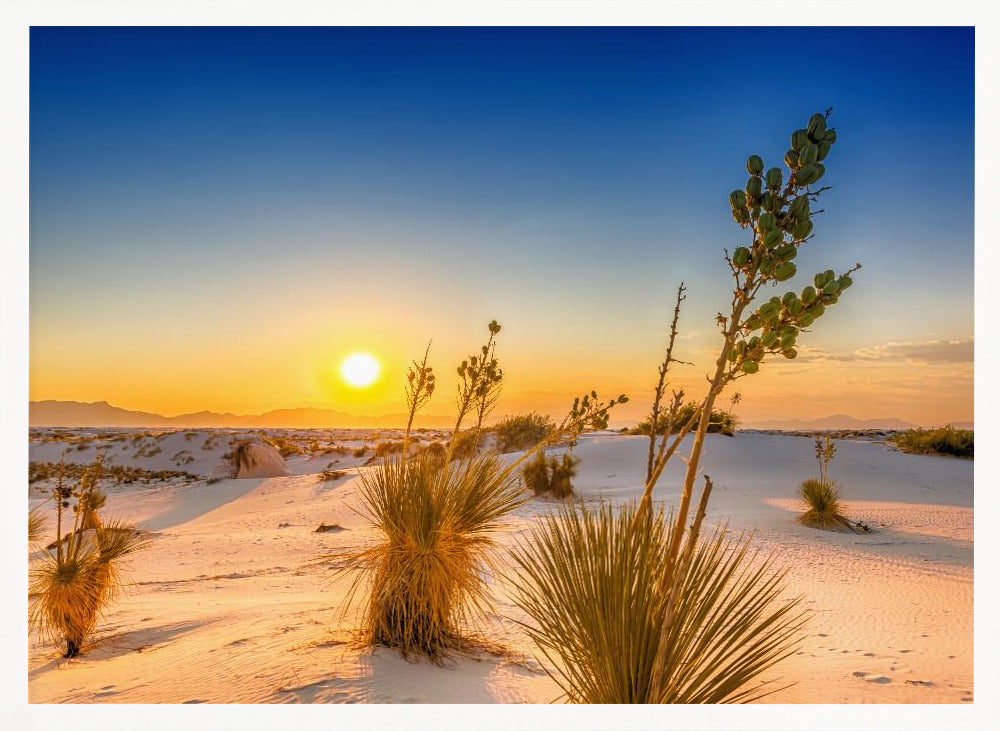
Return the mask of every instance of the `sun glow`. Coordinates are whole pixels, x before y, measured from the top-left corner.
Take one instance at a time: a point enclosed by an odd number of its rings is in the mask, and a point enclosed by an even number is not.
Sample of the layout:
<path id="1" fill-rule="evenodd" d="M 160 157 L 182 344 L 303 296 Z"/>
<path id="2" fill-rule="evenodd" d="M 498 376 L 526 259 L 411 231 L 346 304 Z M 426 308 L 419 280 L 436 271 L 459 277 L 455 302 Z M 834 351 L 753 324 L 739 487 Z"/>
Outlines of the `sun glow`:
<path id="1" fill-rule="evenodd" d="M 378 377 L 380 370 L 379 362 L 371 355 L 359 352 L 351 355 L 342 362 L 340 370 L 341 375 L 345 382 L 356 388 L 364 388 L 374 383 Z"/>

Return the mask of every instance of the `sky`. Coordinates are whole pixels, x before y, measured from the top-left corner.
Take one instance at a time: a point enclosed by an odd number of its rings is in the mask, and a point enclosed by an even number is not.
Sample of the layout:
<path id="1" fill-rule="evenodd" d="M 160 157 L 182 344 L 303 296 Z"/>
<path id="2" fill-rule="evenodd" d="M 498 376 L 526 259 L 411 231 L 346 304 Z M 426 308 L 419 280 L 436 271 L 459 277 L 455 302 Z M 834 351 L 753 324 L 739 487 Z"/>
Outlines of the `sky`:
<path id="1" fill-rule="evenodd" d="M 728 307 L 732 283 L 722 252 L 748 240 L 729 215 L 728 192 L 744 186 L 749 153 L 779 166 L 791 132 L 828 107 L 839 139 L 826 162 L 825 193 L 813 240 L 798 257 L 797 290 L 817 271 L 863 265 L 851 290 L 800 341 L 799 358 L 768 360 L 758 375 L 740 381 L 738 414 L 747 422 L 847 414 L 860 418 L 898 417 L 923 425 L 973 420 L 974 32 L 972 28 L 34 28 L 30 38 L 30 398 L 97 401 L 170 415 L 205 410 L 245 414 L 306 405 L 366 415 L 400 412 L 406 366 L 427 346 L 441 382 L 428 413 L 453 413 L 454 366 L 482 343 L 492 318 L 502 323 L 498 352 L 507 375 L 499 414 L 535 409 L 559 415 L 581 391 L 631 395 L 619 417 L 638 418 L 649 406 L 678 282 L 687 283 L 677 355 L 692 365 L 677 366 L 672 382 L 699 399 L 721 342 L 713 318 Z M 357 390 L 338 376 L 340 361 L 358 351 L 372 354 L 383 366 L 375 385 Z"/>

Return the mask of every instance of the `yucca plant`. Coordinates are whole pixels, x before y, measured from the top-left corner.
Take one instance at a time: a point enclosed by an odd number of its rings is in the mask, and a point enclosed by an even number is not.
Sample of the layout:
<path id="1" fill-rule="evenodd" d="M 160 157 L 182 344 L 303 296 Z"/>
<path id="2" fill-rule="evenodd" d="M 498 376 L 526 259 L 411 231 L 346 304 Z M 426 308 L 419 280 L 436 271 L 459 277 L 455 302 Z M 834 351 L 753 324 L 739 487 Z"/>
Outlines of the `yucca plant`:
<path id="1" fill-rule="evenodd" d="M 579 460 L 567 451 L 560 457 L 552 457 L 549 461 L 549 471 L 550 475 L 549 488 L 555 498 L 566 498 L 573 493 L 572 479 L 577 475 Z"/>
<path id="2" fill-rule="evenodd" d="M 522 469 L 522 478 L 526 487 L 536 495 L 542 495 L 547 494 L 550 490 L 550 486 L 549 467 L 548 460 L 544 451 L 538 451 L 533 458 L 524 465 Z"/>
<path id="3" fill-rule="evenodd" d="M 838 488 L 835 482 L 818 480 L 813 478 L 803 482 L 800 487 L 799 493 L 808 510 L 798 517 L 802 523 L 818 528 L 830 530 L 836 530 L 849 527 L 849 523 L 843 512 Z"/>
<path id="4" fill-rule="evenodd" d="M 772 681 L 760 681 L 759 674 L 795 651 L 803 618 L 797 600 L 782 597 L 781 572 L 775 572 L 771 560 L 752 553 L 748 536 L 730 537 L 722 529 L 696 546 L 683 574 L 668 636 L 663 644 L 668 671 L 659 687 L 652 686 L 653 668 L 664 627 L 662 620 L 669 598 L 658 580 L 667 569 L 667 549 L 676 527 L 659 511 L 649 519 L 637 520 L 634 504 L 617 510 L 606 504 L 596 508 L 566 508 L 545 518 L 512 553 L 518 572 L 513 572 L 514 600 L 533 620 L 524 627 L 548 660 L 548 671 L 572 703 L 716 703 L 753 701 L 781 688 Z"/>
<path id="5" fill-rule="evenodd" d="M 510 470 L 505 468 L 495 456 L 488 455 L 442 464 L 420 456 L 408 461 L 398 457 L 389 458 L 361 476 L 361 499 L 366 516 L 384 536 L 375 546 L 347 558 L 346 569 L 361 569 L 365 573 L 356 575 L 354 590 L 365 574 L 371 581 L 364 610 L 363 633 L 368 643 L 386 645 L 403 651 L 435 656 L 461 640 L 463 626 L 485 608 L 488 596 L 487 576 L 492 572 L 493 533 L 499 521 L 527 499 Z"/>
<path id="6" fill-rule="evenodd" d="M 93 498 L 101 475 L 102 461 L 99 457 L 74 488 L 65 486 L 61 469 L 54 492 L 57 502 L 57 526 L 56 541 L 32 560 L 29 577 L 29 624 L 35 631 L 54 642 L 66 642 L 65 657 L 72 658 L 80 653 L 84 643 L 96 626 L 102 612 L 125 585 L 120 566 L 120 560 L 147 546 L 148 540 L 130 525 L 119 521 L 101 522 L 95 505 L 103 505 L 103 500 Z M 74 522 L 65 536 L 62 531 L 63 511 L 71 505 L 70 498 L 76 498 Z M 85 528 L 84 521 L 95 527 Z"/>
<path id="7" fill-rule="evenodd" d="M 48 523 L 46 516 L 41 511 L 41 506 L 37 506 L 30 510 L 28 516 L 28 538 L 29 544 L 34 544 L 41 540 Z"/>
<path id="8" fill-rule="evenodd" d="M 474 415 L 478 425 L 467 433 L 479 436 L 483 419 L 495 402 L 502 374 L 494 355 L 494 343 L 501 326 L 495 320 L 489 324 L 490 340 L 481 350 L 483 358 L 471 357 L 459 368 L 459 414 L 445 460 L 423 452 L 407 460 L 403 453 L 384 456 L 371 470 L 361 473 L 361 511 L 379 534 L 379 540 L 368 549 L 345 556 L 340 570 L 355 573 L 346 608 L 363 593 L 362 640 L 368 644 L 387 645 L 403 652 L 437 656 L 466 642 L 467 629 L 489 604 L 488 578 L 494 570 L 493 535 L 503 519 L 528 499 L 517 478 L 522 463 L 555 442 L 578 435 L 584 428 L 605 425 L 611 408 L 628 400 L 624 395 L 603 403 L 594 392 L 576 400 L 570 412 L 537 446 L 509 464 L 492 454 L 456 457 L 455 446 L 465 415 Z M 427 379 L 420 379 L 419 372 L 430 372 L 426 356 L 415 368 L 407 394 L 411 426 L 415 412 L 431 398 Z M 408 427 L 403 442 L 409 445 L 410 431 Z"/>

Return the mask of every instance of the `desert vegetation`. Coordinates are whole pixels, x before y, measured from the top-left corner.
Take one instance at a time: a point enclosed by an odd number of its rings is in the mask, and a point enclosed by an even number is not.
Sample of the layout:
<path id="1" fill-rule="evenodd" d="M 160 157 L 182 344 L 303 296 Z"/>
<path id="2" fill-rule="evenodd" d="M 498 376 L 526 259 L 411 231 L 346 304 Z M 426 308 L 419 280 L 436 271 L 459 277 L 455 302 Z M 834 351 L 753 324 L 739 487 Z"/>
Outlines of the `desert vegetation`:
<path id="1" fill-rule="evenodd" d="M 912 429 L 894 435 L 891 440 L 894 445 L 902 451 L 917 454 L 938 454 L 974 459 L 974 430 L 957 429 L 949 425 L 943 428 L 931 429 Z"/>
<path id="2" fill-rule="evenodd" d="M 553 667 L 549 669 L 572 701 L 631 702 L 715 702 L 751 700 L 764 692 L 759 677 L 793 650 L 803 618 L 789 613 L 791 604 L 781 602 L 782 574 L 764 556 L 747 563 L 749 542 L 726 543 L 723 532 L 704 542 L 699 535 L 714 484 L 707 474 L 692 522 L 688 524 L 705 440 L 716 411 L 715 405 L 727 385 L 755 374 L 771 355 L 796 358 L 796 342 L 851 285 L 854 268 L 839 276 L 832 269 L 820 273 L 800 292 L 790 291 L 757 304 L 762 290 L 779 285 L 796 275 L 795 257 L 813 237 L 812 206 L 826 189 L 811 187 L 826 174 L 823 162 L 836 140 L 836 132 L 826 125 L 829 112 L 810 116 L 807 127 L 794 131 L 785 160 L 787 175 L 780 167 L 767 168 L 757 154 L 747 159 L 748 183 L 729 197 L 733 218 L 751 239 L 725 257 L 735 284 L 729 310 L 715 319 L 723 342 L 704 398 L 687 410 L 683 388 L 667 396 L 668 372 L 678 360 L 674 352 L 685 285 L 679 285 L 665 357 L 659 367 L 650 418 L 646 482 L 639 505 L 617 513 L 607 508 L 590 511 L 568 508 L 547 520 L 515 554 L 517 602 L 531 618 L 530 633 Z M 679 505 L 667 523 L 652 505 L 652 490 L 687 433 L 693 433 Z"/>
<path id="3" fill-rule="evenodd" d="M 536 412 L 509 416 L 494 425 L 492 429 L 496 436 L 496 446 L 501 453 L 505 453 L 523 450 L 533 447 L 543 441 L 553 429 L 555 425 L 550 417 Z"/>
<path id="4" fill-rule="evenodd" d="M 835 443 L 830 434 L 814 437 L 814 453 L 819 466 L 819 478 L 809 478 L 800 485 L 799 496 L 807 509 L 799 517 L 799 521 L 815 528 L 838 531 L 849 530 L 860 533 L 868 533 L 871 529 L 867 524 L 850 520 L 846 517 L 840 495 L 840 486 L 829 477 L 829 465 L 836 453 Z"/>
<path id="5" fill-rule="evenodd" d="M 522 478 L 526 487 L 537 496 L 551 495 L 556 498 L 566 498 L 573 494 L 572 480 L 576 476 L 579 460 L 568 451 L 563 453 L 560 457 L 552 456 L 547 456 L 544 450 L 540 450 L 522 467 Z"/>
<path id="6" fill-rule="evenodd" d="M 196 475 L 185 471 L 173 470 L 153 470 L 121 465 L 103 465 L 100 474 L 100 480 L 117 484 L 143 483 L 172 481 L 177 479 L 190 480 L 197 479 Z M 79 480 L 91 469 L 91 465 L 71 463 L 29 462 L 29 484 L 51 481 L 57 478 L 61 472 L 64 480 Z"/>
<path id="7" fill-rule="evenodd" d="M 681 431 L 684 424 L 693 417 L 697 417 L 699 404 L 692 401 L 678 407 L 672 423 L 666 414 L 662 414 L 658 419 L 655 435 L 675 434 Z M 737 418 L 730 413 L 721 409 L 714 409 L 711 414 L 707 433 L 719 433 L 729 436 L 734 436 L 738 425 Z M 650 418 L 646 418 L 638 423 L 634 428 L 630 429 L 627 433 L 635 435 L 649 435 L 654 433 L 651 428 L 652 422 Z"/>
<path id="8" fill-rule="evenodd" d="M 363 594 L 361 633 L 366 642 L 433 657 L 468 643 L 469 626 L 491 605 L 488 581 L 496 562 L 494 533 L 501 520 L 528 499 L 517 478 L 520 465 L 534 453 L 529 452 L 507 466 L 494 453 L 455 458 L 456 439 L 466 416 L 475 418 L 475 426 L 468 430 L 470 444 L 476 445 L 485 419 L 496 400 L 502 377 L 495 353 L 500 326 L 495 320 L 488 325 L 490 336 L 478 355 L 470 357 L 459 366 L 458 415 L 444 460 L 420 453 L 407 460 L 411 430 L 406 431 L 401 452 L 384 456 L 372 470 L 361 473 L 361 501 L 364 514 L 381 535 L 376 545 L 347 556 L 342 570 L 355 573 L 348 604 Z M 577 399 L 566 418 L 550 432 L 547 442 L 570 437 L 586 428 L 606 424 L 610 408 L 627 400 L 624 395 L 603 403 L 594 393 Z M 421 364 L 415 363 L 406 393 L 411 425 L 415 412 L 429 401 L 427 390 L 430 379 L 420 377 L 420 370 L 427 369 L 427 352 Z M 546 441 L 535 448 L 541 451 Z"/>
<path id="9" fill-rule="evenodd" d="M 54 642 L 65 643 L 65 657 L 72 658 L 79 654 L 107 605 L 114 599 L 125 585 L 120 563 L 124 559 L 147 545 L 147 539 L 132 526 L 120 521 L 102 521 L 97 513 L 105 502 L 96 488 L 101 476 L 102 464 L 99 457 L 72 487 L 67 485 L 62 474 L 58 475 L 54 498 L 56 502 L 56 538 L 53 544 L 39 552 L 31 561 L 29 590 L 30 624 L 35 631 Z M 71 526 L 63 533 L 64 512 L 73 508 L 74 517 Z M 32 520 L 29 515 L 29 538 Z"/>

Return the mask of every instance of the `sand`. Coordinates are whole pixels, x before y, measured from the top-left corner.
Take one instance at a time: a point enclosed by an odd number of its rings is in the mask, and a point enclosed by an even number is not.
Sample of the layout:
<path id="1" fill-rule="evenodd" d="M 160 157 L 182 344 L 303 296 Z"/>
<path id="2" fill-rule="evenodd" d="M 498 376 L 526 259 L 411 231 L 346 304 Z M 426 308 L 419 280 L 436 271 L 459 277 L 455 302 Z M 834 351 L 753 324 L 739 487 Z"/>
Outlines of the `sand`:
<path id="1" fill-rule="evenodd" d="M 479 630 L 503 651 L 451 658 L 441 664 L 403 658 L 389 649 L 359 649 L 353 641 L 354 615 L 344 612 L 349 579 L 334 580 L 332 554 L 366 545 L 376 537 L 357 512 L 358 473 L 370 453 L 288 457 L 289 477 L 206 482 L 202 480 L 111 486 L 105 514 L 128 517 L 153 534 L 152 547 L 132 560 L 128 573 L 134 585 L 109 611 L 84 655 L 65 661 L 56 648 L 31 638 L 28 693 L 32 703 L 68 702 L 267 703 L 333 702 L 546 703 L 559 698 L 559 689 L 538 664 L 535 649 L 516 622 L 525 618 L 509 600 L 503 577 L 493 577 L 496 607 Z M 830 474 L 842 484 L 849 516 L 873 525 L 878 532 L 862 535 L 819 531 L 796 523 L 795 486 L 816 471 L 810 439 L 743 432 L 732 438 L 710 434 L 704 463 L 716 486 L 708 518 L 713 525 L 726 520 L 732 530 L 754 530 L 759 547 L 774 552 L 788 571 L 788 591 L 801 595 L 812 614 L 801 650 L 770 674 L 792 685 L 766 700 L 787 703 L 970 703 L 973 698 L 973 463 L 951 458 L 900 454 L 876 443 L 840 441 Z M 641 437 L 601 434 L 584 436 L 576 451 L 581 461 L 576 493 L 584 501 L 635 499 L 643 478 L 645 441 Z M 134 456 L 141 445 L 113 448 L 119 463 L 209 475 L 228 447 L 228 440 L 207 429 L 146 437 L 161 450 L 152 456 Z M 557 503 L 534 499 L 503 525 L 500 552 Z M 663 477 L 655 497 L 666 505 L 675 503 L 683 463 L 677 461 Z M 65 443 L 32 441 L 31 460 L 56 460 Z M 368 434 L 323 430 L 321 440 L 356 448 Z M 320 482 L 316 473 L 331 466 L 349 473 L 338 481 Z M 71 453 L 72 460 L 86 462 L 95 455 L 93 443 Z M 44 499 L 36 484 L 31 490 L 33 506 Z M 317 534 L 320 523 L 339 527 Z"/>

